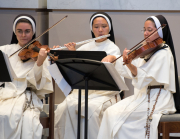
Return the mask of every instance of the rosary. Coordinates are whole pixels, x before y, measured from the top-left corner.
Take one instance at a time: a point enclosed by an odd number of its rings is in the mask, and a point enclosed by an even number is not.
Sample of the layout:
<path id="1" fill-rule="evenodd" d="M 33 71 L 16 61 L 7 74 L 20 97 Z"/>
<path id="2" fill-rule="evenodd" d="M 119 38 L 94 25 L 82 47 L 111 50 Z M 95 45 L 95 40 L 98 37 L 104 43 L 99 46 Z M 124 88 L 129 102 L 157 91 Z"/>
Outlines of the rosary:
<path id="1" fill-rule="evenodd" d="M 152 110 L 150 114 L 149 115 L 150 109 L 150 90 L 152 89 L 149 89 L 147 95 L 148 93 L 148 104 L 147 113 L 147 117 L 145 129 L 146 130 L 145 133 L 145 139 L 147 135 L 148 139 L 149 139 L 150 135 L 150 124 L 153 118 L 152 117 L 153 113 L 155 109 L 156 104 L 161 91 L 161 87 L 160 85 L 160 89 L 154 104 Z"/>
<path id="2" fill-rule="evenodd" d="M 26 102 L 24 107 L 23 112 L 27 110 L 25 109 L 31 108 L 29 109 L 34 109 L 34 105 L 32 99 L 32 92 L 30 90 L 31 96 L 29 101 L 26 94 L 25 93 L 26 98 Z M 32 103 L 32 107 L 31 105 Z"/>

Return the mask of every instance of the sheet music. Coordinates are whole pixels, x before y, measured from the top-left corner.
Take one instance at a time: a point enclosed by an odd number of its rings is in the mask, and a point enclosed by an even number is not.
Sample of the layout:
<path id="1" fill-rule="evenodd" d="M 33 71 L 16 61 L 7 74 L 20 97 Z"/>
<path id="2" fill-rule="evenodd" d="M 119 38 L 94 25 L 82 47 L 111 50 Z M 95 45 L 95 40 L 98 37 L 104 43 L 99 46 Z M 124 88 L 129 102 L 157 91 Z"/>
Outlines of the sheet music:
<path id="1" fill-rule="evenodd" d="M 61 89 L 65 96 L 67 96 L 70 92 L 72 89 L 71 87 L 66 81 L 59 70 L 59 69 L 56 63 L 53 64 L 49 66 L 48 67 L 50 73 L 53 78 L 57 84 L 60 89 Z"/>
<path id="2" fill-rule="evenodd" d="M 122 78 L 118 73 L 113 64 L 108 62 L 103 62 L 103 63 L 109 72 L 116 83 L 119 88 L 119 89 L 123 90 L 127 90 L 128 91 L 129 90 L 127 86 L 124 81 L 124 79 L 122 79 Z"/>

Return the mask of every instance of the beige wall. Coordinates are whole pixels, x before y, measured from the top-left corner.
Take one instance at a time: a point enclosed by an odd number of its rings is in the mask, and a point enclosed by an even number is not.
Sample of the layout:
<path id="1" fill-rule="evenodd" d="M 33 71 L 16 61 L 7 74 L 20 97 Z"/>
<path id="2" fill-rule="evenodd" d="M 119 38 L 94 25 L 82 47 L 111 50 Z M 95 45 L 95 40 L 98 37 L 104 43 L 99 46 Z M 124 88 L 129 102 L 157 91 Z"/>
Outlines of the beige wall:
<path id="1" fill-rule="evenodd" d="M 64 45 L 64 43 L 70 42 L 74 41 L 75 42 L 86 40 L 91 38 L 91 35 L 89 25 L 89 17 L 96 11 L 58 11 L 54 11 L 49 13 L 37 12 L 34 10 L 20 10 L 0 9 L 0 20 L 1 18 L 0 25 L 0 45 L 8 44 L 11 40 L 12 32 L 12 26 L 13 20 L 15 16 L 21 13 L 26 13 L 30 14 L 36 18 L 37 24 L 37 35 L 38 35 L 52 25 L 62 18 L 66 15 L 69 17 L 60 23 L 55 27 L 49 31 L 49 39 L 47 34 L 39 40 L 42 44 L 49 44 L 49 47 L 52 47 L 54 45 Z M 114 30 L 116 43 L 122 51 L 126 48 L 131 48 L 136 44 L 143 39 L 143 35 L 141 32 L 145 20 L 148 16 L 160 14 L 164 15 L 168 21 L 171 31 L 174 42 L 176 53 L 177 63 L 178 67 L 178 71 L 180 74 L 180 50 L 179 46 L 180 36 L 179 34 L 180 30 L 180 11 L 174 12 L 146 11 L 125 11 L 127 12 L 121 11 L 113 11 L 107 12 L 111 17 L 113 22 L 113 26 Z M 60 102 L 64 99 L 64 95 L 63 95 L 56 86 L 56 103 Z M 130 80 L 125 80 L 130 90 L 126 92 L 126 96 L 133 95 L 133 88 Z"/>

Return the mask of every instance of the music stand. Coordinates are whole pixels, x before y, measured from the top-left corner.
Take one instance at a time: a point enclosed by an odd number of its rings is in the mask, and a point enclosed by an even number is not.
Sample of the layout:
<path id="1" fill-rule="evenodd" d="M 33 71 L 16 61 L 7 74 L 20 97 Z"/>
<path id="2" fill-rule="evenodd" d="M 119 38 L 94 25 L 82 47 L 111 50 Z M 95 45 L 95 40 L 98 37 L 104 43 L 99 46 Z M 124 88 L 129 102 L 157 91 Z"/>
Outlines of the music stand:
<path id="1" fill-rule="evenodd" d="M 79 89 L 78 108 L 78 124 L 77 139 L 80 139 L 80 128 L 81 108 L 81 89 L 85 89 L 85 124 L 84 135 L 84 139 L 87 139 L 88 131 L 88 90 L 103 90 L 120 91 L 119 87 L 118 86 L 107 69 L 106 68 L 104 64 L 98 61 L 92 60 L 82 59 L 74 58 L 71 58 L 67 59 L 58 59 L 56 62 L 57 65 L 61 73 L 72 89 Z"/>
<path id="2" fill-rule="evenodd" d="M 0 82 L 12 82 L 14 77 L 16 77 L 16 76 L 13 70 L 12 69 L 9 59 L 7 55 L 8 54 L 6 54 L 2 51 L 0 49 L 0 61 L 1 65 L 0 72 Z"/>
<path id="3" fill-rule="evenodd" d="M 79 58 L 88 59 L 100 61 L 105 57 L 107 56 L 106 52 L 104 51 L 77 51 L 61 50 L 50 50 L 50 53 L 54 54 L 56 57 L 58 54 L 58 59 L 71 58 Z"/>

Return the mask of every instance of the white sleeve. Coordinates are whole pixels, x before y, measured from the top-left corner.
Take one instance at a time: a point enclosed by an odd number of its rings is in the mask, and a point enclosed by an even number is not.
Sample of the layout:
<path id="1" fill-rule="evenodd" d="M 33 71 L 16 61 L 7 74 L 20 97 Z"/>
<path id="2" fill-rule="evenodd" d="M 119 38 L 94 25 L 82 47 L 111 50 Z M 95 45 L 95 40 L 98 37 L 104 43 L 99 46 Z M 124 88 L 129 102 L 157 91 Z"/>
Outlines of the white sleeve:
<path id="1" fill-rule="evenodd" d="M 47 68 L 47 67 L 49 64 L 48 59 L 46 59 L 43 64 L 44 65 L 42 65 L 38 67 L 36 63 L 36 61 L 33 68 L 28 73 L 27 79 L 31 84 L 35 86 L 37 90 L 36 93 L 37 95 L 41 95 L 51 93 L 53 90 L 52 82 L 52 78 Z"/>
<path id="2" fill-rule="evenodd" d="M 170 90 L 173 92 L 175 92 L 175 84 L 174 67 L 174 62 L 173 57 L 171 52 L 168 47 L 167 49 L 163 49 L 156 52 L 150 59 L 150 60 L 141 66 L 137 68 L 137 76 L 134 78 L 132 78 L 132 83 L 136 88 L 141 89 L 149 84 L 154 80 L 159 83 L 162 84 L 164 84 L 166 89 Z"/>

